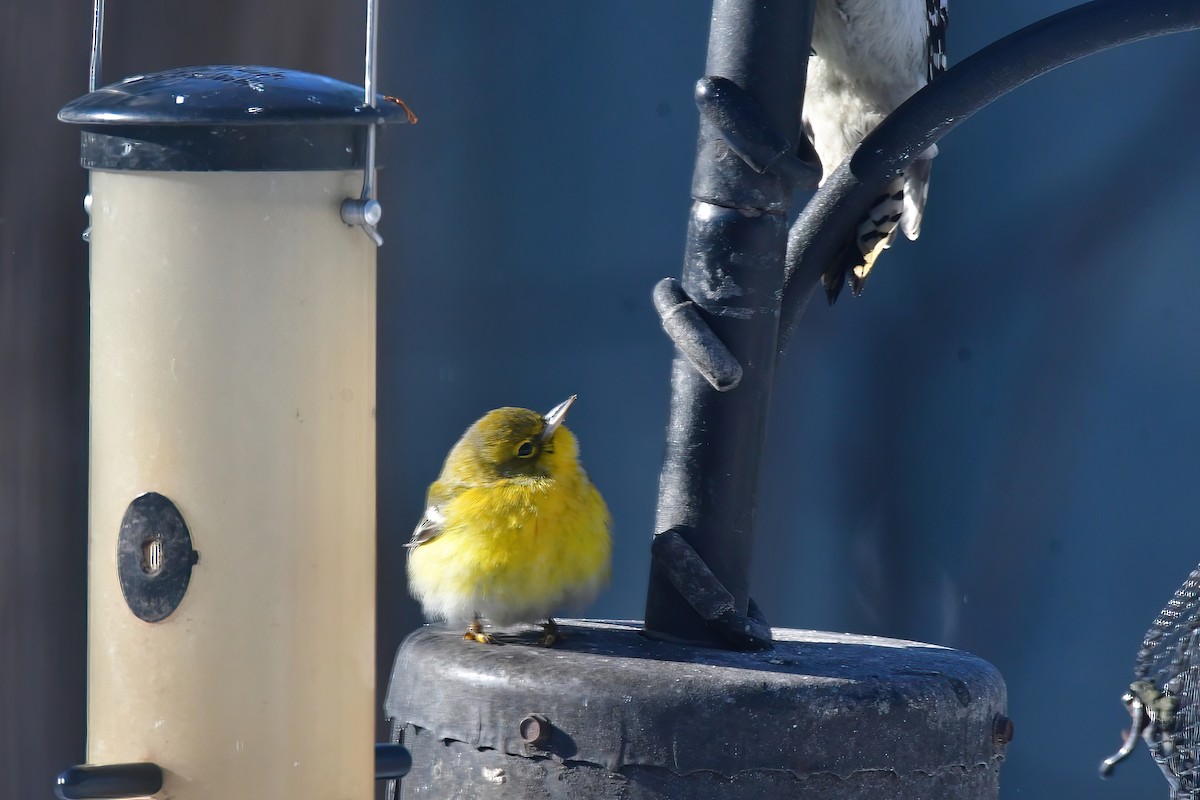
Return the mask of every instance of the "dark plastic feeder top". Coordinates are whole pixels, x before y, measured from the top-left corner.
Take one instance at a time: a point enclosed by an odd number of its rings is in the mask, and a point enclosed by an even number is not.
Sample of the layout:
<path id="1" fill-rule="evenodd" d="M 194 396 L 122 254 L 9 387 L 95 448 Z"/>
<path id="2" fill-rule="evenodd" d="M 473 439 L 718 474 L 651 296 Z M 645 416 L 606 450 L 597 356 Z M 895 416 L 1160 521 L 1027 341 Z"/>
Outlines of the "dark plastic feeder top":
<path id="1" fill-rule="evenodd" d="M 67 104 L 59 113 L 59 120 L 83 126 L 81 164 L 90 169 L 191 171 L 257 171 L 362 169 L 367 125 L 408 123 L 410 112 L 397 100 L 377 95 L 375 107 L 364 106 L 362 87 L 314 74 L 274 67 L 217 65 L 179 68 L 146 75 L 135 75 L 85 95 Z"/>

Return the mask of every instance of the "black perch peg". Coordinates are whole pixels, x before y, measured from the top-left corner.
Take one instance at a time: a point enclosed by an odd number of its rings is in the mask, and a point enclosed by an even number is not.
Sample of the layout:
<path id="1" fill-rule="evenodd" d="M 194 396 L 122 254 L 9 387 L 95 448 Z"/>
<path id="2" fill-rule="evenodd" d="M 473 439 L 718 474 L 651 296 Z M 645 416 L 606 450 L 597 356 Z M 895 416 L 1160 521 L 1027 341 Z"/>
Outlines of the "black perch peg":
<path id="1" fill-rule="evenodd" d="M 68 768 L 56 778 L 55 794 L 61 800 L 119 800 L 123 798 L 139 798 L 152 795 L 161 790 L 163 783 L 163 772 L 157 764 L 147 762 L 105 765 L 79 765 Z"/>

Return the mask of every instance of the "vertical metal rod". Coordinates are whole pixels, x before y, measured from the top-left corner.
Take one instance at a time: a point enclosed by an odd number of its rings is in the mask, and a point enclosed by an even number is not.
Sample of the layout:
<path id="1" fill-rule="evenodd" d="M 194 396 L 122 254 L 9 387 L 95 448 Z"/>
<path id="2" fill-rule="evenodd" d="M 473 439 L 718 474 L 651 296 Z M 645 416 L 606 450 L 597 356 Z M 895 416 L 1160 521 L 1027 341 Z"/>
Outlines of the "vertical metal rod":
<path id="1" fill-rule="evenodd" d="M 376 170 L 375 166 L 377 142 L 377 124 L 372 124 L 367 127 L 366 164 L 364 170 L 364 185 L 362 195 L 362 199 L 369 202 L 375 200 L 376 190 L 375 186 Z"/>
<path id="2" fill-rule="evenodd" d="M 371 120 L 368 125 L 364 169 L 363 187 L 360 197 L 343 199 L 340 211 L 342 220 L 349 225 L 359 225 L 377 246 L 382 246 L 383 240 L 376 227 L 382 215 L 382 206 L 375 198 L 377 135 L 378 118 Z M 378 0 L 367 0 L 366 35 L 363 106 L 369 110 L 375 108 L 378 28 Z"/>
<path id="3" fill-rule="evenodd" d="M 677 352 L 672 373 L 672 399 L 655 532 L 676 531 L 700 556 L 725 587 L 741 614 L 748 611 L 749 573 L 759 469 L 774 376 L 788 214 L 793 187 L 769 171 L 761 174 L 731 152 L 717 130 L 702 118 L 692 192 L 694 200 L 689 223 L 681 284 L 704 320 L 742 366 L 745 373 L 735 389 L 719 393 Z M 772 128 L 792 143 L 797 142 L 812 19 L 812 0 L 714 0 L 705 74 L 729 79 L 754 97 Z M 662 566 L 653 561 L 644 622 L 649 635 L 715 645 L 724 644 L 672 584 Z"/>
<path id="4" fill-rule="evenodd" d="M 378 28 L 378 0 L 367 0 L 364 94 L 364 107 L 374 108 L 376 95 Z M 376 145 L 377 125 L 373 124 L 368 127 L 366 162 L 363 195 L 363 199 L 375 199 Z"/>
<path id="5" fill-rule="evenodd" d="M 100 78 L 102 51 L 104 16 L 104 0 L 94 0 L 93 15 L 92 41 L 90 59 L 88 89 L 89 93 L 96 90 Z"/>
<path id="6" fill-rule="evenodd" d="M 377 64 L 378 10 L 377 4 L 378 0 L 367 0 L 365 64 L 364 87 L 364 105 L 373 107 L 375 98 L 375 88 L 377 72 Z"/>

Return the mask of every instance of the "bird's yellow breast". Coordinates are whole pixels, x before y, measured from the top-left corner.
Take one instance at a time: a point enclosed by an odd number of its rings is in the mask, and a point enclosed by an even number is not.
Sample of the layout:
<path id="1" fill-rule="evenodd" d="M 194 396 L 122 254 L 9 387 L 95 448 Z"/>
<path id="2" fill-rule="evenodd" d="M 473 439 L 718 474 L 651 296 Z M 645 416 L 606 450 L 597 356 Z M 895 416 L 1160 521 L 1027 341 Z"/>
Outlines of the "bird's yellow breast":
<path id="1" fill-rule="evenodd" d="M 543 619 L 561 608 L 589 602 L 608 581 L 610 568 L 610 515 L 601 496 L 572 457 L 570 464 L 559 464 L 554 477 L 515 477 L 462 489 L 441 505 L 445 519 L 442 533 L 409 553 L 410 585 L 428 613 L 458 622 L 478 613 L 497 624 Z"/>

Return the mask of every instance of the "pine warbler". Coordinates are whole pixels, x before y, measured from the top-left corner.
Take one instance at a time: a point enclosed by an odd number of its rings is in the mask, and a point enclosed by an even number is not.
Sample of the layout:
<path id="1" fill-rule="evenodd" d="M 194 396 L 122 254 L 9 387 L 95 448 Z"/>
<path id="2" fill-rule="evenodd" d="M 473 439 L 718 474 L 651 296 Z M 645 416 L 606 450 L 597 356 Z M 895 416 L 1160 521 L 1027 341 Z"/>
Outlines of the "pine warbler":
<path id="1" fill-rule="evenodd" d="M 483 620 L 498 625 L 545 620 L 541 643 L 551 645 L 558 632 L 551 615 L 559 610 L 586 605 L 607 585 L 610 575 L 610 515 L 601 496 L 579 463 L 576 437 L 561 423 L 576 397 L 572 396 L 543 416 L 531 410 L 511 407 L 492 410 L 471 426 L 450 451 L 438 478 L 428 489 L 426 509 L 408 544 L 409 590 L 421 604 L 427 617 L 467 624 L 466 639 L 493 644 L 497 640 L 483 629 Z"/>

